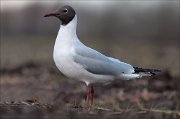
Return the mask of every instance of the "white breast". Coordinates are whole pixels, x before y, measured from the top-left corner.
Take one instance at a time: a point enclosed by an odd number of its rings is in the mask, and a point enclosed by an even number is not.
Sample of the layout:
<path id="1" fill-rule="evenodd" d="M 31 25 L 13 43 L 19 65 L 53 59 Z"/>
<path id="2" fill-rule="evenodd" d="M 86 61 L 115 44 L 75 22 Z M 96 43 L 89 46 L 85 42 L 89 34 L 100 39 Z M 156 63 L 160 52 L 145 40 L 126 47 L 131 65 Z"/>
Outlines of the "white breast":
<path id="1" fill-rule="evenodd" d="M 65 26 L 61 25 L 60 29 L 58 33 L 54 47 L 54 51 L 53 55 L 54 61 L 57 67 L 62 73 L 68 77 L 79 80 L 84 82 L 88 85 L 89 83 L 100 82 L 106 81 L 112 79 L 112 77 L 101 75 L 96 75 L 89 72 L 85 69 L 79 64 L 75 62 L 74 63 L 73 56 L 75 53 L 74 45 L 80 43 L 79 39 L 77 37 L 76 33 L 76 29 L 77 19 L 75 15 L 75 17 L 70 23 Z"/>
<path id="2" fill-rule="evenodd" d="M 114 78 L 110 76 L 98 75 L 97 75 L 90 73 L 80 65 L 76 63 L 73 60 L 73 56 L 74 50 L 72 47 L 71 49 L 61 48 L 61 50 L 58 50 L 55 46 L 54 50 L 54 54 L 53 57 L 54 57 L 54 61 L 57 67 L 62 73 L 68 77 L 81 81 L 85 82 L 87 85 L 91 83 L 102 82 L 106 82 L 114 79 Z"/>
<path id="3" fill-rule="evenodd" d="M 74 78 L 76 77 L 78 72 L 75 72 L 77 68 L 78 71 L 78 68 L 81 68 L 77 66 L 76 65 L 73 61 L 73 59 L 70 51 L 68 51 L 72 49 L 61 48 L 60 50 L 57 49 L 60 49 L 55 46 L 54 51 L 54 56 L 53 54 L 54 61 L 58 69 L 65 75 L 69 77 Z"/>

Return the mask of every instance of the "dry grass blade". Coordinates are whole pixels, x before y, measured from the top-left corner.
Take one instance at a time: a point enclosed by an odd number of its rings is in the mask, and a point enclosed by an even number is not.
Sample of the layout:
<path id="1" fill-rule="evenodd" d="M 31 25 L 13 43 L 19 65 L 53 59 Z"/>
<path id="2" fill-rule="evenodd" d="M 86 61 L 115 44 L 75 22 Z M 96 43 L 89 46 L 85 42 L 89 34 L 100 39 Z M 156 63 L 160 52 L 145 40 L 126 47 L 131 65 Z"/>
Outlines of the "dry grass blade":
<path id="1" fill-rule="evenodd" d="M 94 109 L 105 111 L 110 111 L 112 110 L 107 108 L 101 107 L 94 107 Z"/>

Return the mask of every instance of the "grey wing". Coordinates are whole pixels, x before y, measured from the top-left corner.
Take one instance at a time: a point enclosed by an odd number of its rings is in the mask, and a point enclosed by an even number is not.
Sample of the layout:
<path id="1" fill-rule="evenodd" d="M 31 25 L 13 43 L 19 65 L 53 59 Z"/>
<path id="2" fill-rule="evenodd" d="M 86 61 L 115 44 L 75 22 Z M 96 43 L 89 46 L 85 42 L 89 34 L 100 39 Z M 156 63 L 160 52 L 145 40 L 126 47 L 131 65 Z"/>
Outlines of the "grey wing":
<path id="1" fill-rule="evenodd" d="M 135 71 L 134 67 L 129 64 L 123 62 L 117 59 L 110 57 L 108 57 L 113 63 L 114 64 L 119 68 L 119 70 L 126 74 L 131 74 L 135 72 Z"/>
<path id="2" fill-rule="evenodd" d="M 92 74 L 107 75 L 117 75 L 118 73 L 118 72 L 114 66 L 113 68 L 113 65 L 111 63 L 96 59 L 91 58 L 78 55 L 74 55 L 73 57 L 74 61 L 82 66 L 89 72 L 94 73 Z"/>
<path id="3" fill-rule="evenodd" d="M 80 46 L 82 47 L 76 47 L 75 52 L 76 52 L 74 56 L 73 57 L 74 61 L 79 64 L 83 66 L 86 70 L 94 74 L 107 75 L 119 75 L 119 74 L 127 72 L 128 69 L 128 73 L 130 70 L 134 70 L 128 64 L 121 62 L 118 60 L 119 62 L 112 60 L 113 58 L 106 57 L 106 56 L 100 53 L 95 50 L 92 49 L 85 46 Z"/>

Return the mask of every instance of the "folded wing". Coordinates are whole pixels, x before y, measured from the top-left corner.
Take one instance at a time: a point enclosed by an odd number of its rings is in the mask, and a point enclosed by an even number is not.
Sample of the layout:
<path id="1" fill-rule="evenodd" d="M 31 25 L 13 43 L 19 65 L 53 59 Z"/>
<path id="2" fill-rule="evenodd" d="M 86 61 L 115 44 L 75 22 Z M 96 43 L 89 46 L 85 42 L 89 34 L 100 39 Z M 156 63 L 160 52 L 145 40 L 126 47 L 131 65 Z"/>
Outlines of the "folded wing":
<path id="1" fill-rule="evenodd" d="M 121 74 L 130 74 L 134 72 L 134 68 L 130 65 L 126 63 L 124 63 L 116 59 L 110 57 L 106 57 L 106 56 L 100 53 L 95 50 L 92 49 L 85 46 L 80 46 L 82 47 L 77 47 L 75 48 L 75 52 L 73 56 L 74 61 L 79 64 L 85 69 L 89 72 L 94 73 L 92 74 L 106 75 L 110 75 L 117 76 Z"/>

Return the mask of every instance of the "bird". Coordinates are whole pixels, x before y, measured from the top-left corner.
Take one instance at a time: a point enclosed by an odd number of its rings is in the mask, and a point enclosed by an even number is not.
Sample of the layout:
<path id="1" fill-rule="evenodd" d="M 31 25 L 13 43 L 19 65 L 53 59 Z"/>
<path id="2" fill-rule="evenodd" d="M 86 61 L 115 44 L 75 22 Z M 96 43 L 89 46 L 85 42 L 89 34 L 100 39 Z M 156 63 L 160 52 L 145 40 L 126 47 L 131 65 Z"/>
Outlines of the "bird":
<path id="1" fill-rule="evenodd" d="M 65 5 L 57 10 L 55 12 L 44 15 L 44 17 L 55 17 L 59 19 L 61 21 L 60 28 L 57 35 L 54 46 L 53 57 L 55 64 L 60 71 L 66 76 L 75 80 L 84 82 L 87 86 L 87 98 L 86 96 L 87 107 L 90 108 L 92 107 L 94 98 L 94 90 L 93 85 L 97 83 L 109 83 L 115 80 L 121 79 L 122 80 L 126 80 L 140 78 L 144 76 L 150 76 L 154 75 L 158 72 L 160 72 L 160 70 L 156 69 L 150 69 L 138 67 L 133 66 L 127 63 L 123 62 L 118 59 L 107 56 L 87 46 L 80 41 L 78 37 L 76 32 L 77 24 L 77 15 L 75 11 L 71 6 L 67 5 Z"/>

